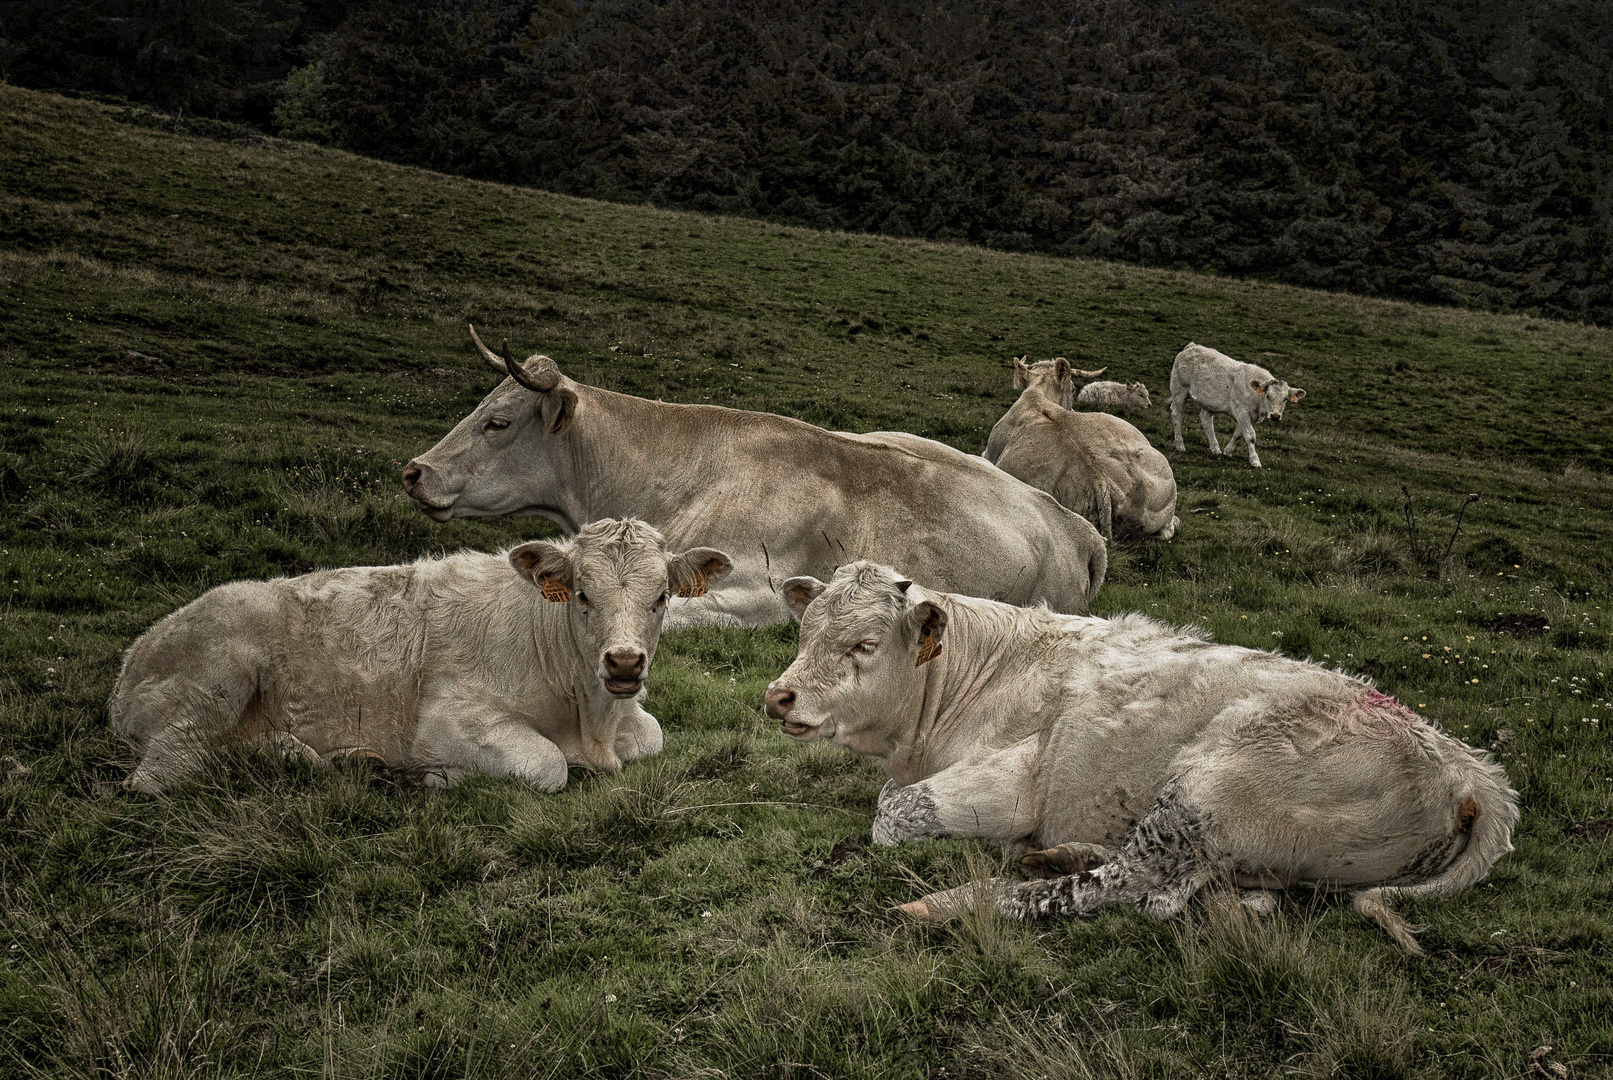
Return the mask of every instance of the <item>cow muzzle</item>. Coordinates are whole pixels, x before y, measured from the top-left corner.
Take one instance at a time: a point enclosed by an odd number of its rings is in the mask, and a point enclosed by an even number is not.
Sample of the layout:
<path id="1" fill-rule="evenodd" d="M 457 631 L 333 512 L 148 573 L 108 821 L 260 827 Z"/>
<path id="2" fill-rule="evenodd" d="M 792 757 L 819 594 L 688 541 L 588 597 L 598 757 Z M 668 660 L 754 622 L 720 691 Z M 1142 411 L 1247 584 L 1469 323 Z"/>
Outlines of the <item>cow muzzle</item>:
<path id="1" fill-rule="evenodd" d="M 445 522 L 453 517 L 451 500 L 445 505 L 433 503 L 428 491 L 432 478 L 431 468 L 415 459 L 409 462 L 401 471 L 401 481 L 407 495 L 416 501 L 427 516 L 438 522 Z"/>
<path id="2" fill-rule="evenodd" d="M 795 691 L 780 687 L 770 687 L 765 696 L 765 709 L 769 716 L 780 722 L 780 730 L 784 735 L 794 738 L 805 738 L 810 736 L 822 726 L 804 723 L 791 716 L 798 699 Z"/>
<path id="3" fill-rule="evenodd" d="M 605 689 L 617 697 L 626 697 L 634 695 L 642 688 L 647 665 L 647 657 L 644 652 L 633 649 L 611 649 L 604 654 L 601 665 Z"/>

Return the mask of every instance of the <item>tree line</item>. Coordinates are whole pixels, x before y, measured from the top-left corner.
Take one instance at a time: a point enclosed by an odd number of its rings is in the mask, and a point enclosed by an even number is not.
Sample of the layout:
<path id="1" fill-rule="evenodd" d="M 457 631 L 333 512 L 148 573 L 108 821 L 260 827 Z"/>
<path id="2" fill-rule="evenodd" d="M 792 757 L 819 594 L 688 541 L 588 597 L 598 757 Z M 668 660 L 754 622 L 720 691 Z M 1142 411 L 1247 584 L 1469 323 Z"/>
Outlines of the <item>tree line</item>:
<path id="1" fill-rule="evenodd" d="M 1613 9 L 1603 0 L 1495 4 L 1482 0 L 1098 0 L 892 2 L 875 5 L 825 0 L 33 0 L 0 1 L 0 77 L 21 85 L 110 95 L 434 169 L 600 198 L 750 215 L 800 224 L 1208 270 L 1341 290 L 1613 324 Z"/>

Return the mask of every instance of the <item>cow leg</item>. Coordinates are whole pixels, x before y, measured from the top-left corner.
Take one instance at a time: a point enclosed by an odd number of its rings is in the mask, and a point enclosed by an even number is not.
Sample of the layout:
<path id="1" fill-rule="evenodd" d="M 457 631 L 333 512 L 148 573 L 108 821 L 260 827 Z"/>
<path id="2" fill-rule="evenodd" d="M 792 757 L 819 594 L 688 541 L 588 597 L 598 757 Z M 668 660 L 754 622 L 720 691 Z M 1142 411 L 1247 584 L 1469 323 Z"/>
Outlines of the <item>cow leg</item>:
<path id="1" fill-rule="evenodd" d="M 624 718 L 618 727 L 614 743 L 614 751 L 623 763 L 660 753 L 664 744 L 663 732 L 656 718 L 635 704 L 633 714 Z"/>
<path id="2" fill-rule="evenodd" d="M 1247 419 L 1239 419 L 1232 439 L 1226 444 L 1225 453 L 1229 456 L 1232 452 L 1234 443 L 1239 436 L 1244 439 L 1247 449 L 1251 466 L 1259 468 L 1261 464 L 1256 451 L 1256 434 L 1252 422 Z"/>
<path id="3" fill-rule="evenodd" d="M 1116 854 L 1116 850 L 1099 844 L 1076 842 L 1067 842 L 1049 848 L 1027 852 L 1018 860 L 1023 871 L 1038 877 L 1048 878 L 1061 876 L 1087 871 L 1112 860 Z"/>
<path id="4" fill-rule="evenodd" d="M 1205 432 L 1212 454 L 1218 454 L 1222 451 L 1214 429 L 1214 413 L 1206 409 L 1201 409 L 1200 414 L 1201 423 Z"/>
<path id="5" fill-rule="evenodd" d="M 886 846 L 921 837 L 968 836 L 1009 844 L 1034 832 L 1038 822 L 1032 790 L 1033 767 L 1040 750 L 1038 739 L 1032 738 L 1005 750 L 962 762 L 913 784 L 902 786 L 893 780 L 886 783 L 879 796 L 872 832 L 873 842 Z"/>
<path id="6" fill-rule="evenodd" d="M 1160 919 L 1177 914 L 1193 894 L 1211 879 L 1213 868 L 1203 856 L 1203 819 L 1174 793 L 1166 793 L 1129 831 L 1116 857 L 1096 869 L 1041 881 L 1017 882 L 995 879 L 983 884 L 988 898 L 1003 914 L 1019 919 L 1075 915 L 1093 915 L 1110 903 L 1129 903 Z M 972 907 L 978 890 L 973 884 L 930 895 L 900 908 L 904 913 L 926 920 L 944 920 Z"/>
<path id="7" fill-rule="evenodd" d="M 1178 391 L 1173 389 L 1170 405 L 1170 412 L 1173 424 L 1175 448 L 1179 451 L 1186 450 L 1182 432 L 1182 426 L 1187 395 L 1185 389 Z"/>
<path id="8" fill-rule="evenodd" d="M 427 763 L 425 781 L 429 786 L 448 787 L 472 773 L 516 776 L 547 792 L 557 791 L 565 787 L 568 777 L 568 765 L 564 754 L 556 744 L 520 720 L 511 719 L 476 725 L 474 732 L 464 732 L 457 740 L 437 742 L 432 761 Z"/>
<path id="9" fill-rule="evenodd" d="M 147 794 L 159 794 L 168 786 L 195 772 L 205 758 L 208 742 L 201 734 L 197 725 L 186 719 L 168 725 L 151 734 L 142 749 L 142 758 L 122 783 L 126 789 Z"/>

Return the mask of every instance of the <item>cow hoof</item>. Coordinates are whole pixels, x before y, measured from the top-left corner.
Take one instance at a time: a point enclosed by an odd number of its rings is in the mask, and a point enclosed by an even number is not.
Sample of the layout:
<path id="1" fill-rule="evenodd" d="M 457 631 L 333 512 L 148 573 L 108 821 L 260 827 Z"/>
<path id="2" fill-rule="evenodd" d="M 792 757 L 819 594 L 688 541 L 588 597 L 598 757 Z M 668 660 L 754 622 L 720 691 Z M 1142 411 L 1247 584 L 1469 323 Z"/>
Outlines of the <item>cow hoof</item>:
<path id="1" fill-rule="evenodd" d="M 939 909 L 931 906 L 925 900 L 922 899 L 900 905 L 895 909 L 904 916 L 917 922 L 932 923 L 941 923 L 948 920 L 948 916 Z"/>
<path id="2" fill-rule="evenodd" d="M 1107 853 L 1096 845 L 1078 844 L 1065 844 L 1054 847 L 1028 853 L 1019 860 L 1021 869 L 1031 875 L 1043 878 L 1055 878 L 1091 870 L 1107 862 Z"/>

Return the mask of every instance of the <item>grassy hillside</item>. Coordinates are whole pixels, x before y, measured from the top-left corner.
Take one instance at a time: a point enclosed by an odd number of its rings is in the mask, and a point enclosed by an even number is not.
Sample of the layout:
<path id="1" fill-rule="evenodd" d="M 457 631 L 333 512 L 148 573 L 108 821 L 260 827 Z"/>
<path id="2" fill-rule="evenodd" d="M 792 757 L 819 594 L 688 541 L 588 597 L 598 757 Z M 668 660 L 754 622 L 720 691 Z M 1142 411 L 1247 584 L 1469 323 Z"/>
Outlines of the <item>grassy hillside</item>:
<path id="1" fill-rule="evenodd" d="M 1613 332 L 1133 268 L 826 233 L 596 203 L 446 178 L 295 144 L 180 138 L 159 116 L 0 88 L 0 493 L 9 512 L 0 527 L 0 1072 L 21 1075 L 218 1075 L 295 1070 L 326 1075 L 871 1077 L 1301 1075 L 1519 1076 L 1565 1063 L 1579 1076 L 1613 1067 L 1609 826 L 1613 771 L 1607 724 L 1613 512 Z M 1362 673 L 1471 743 L 1496 749 L 1524 800 L 1516 848 L 1479 889 L 1405 908 L 1425 926 L 1426 959 L 1409 960 L 1337 898 L 1296 895 L 1259 923 L 1209 902 L 1167 925 L 1127 910 L 1058 925 L 903 926 L 890 906 L 998 866 L 997 852 L 963 840 L 872 849 L 867 831 L 881 774 L 838 749 L 787 746 L 759 710 L 762 688 L 794 656 L 793 628 L 679 632 L 662 643 L 647 705 L 668 730 L 663 756 L 551 796 L 488 778 L 435 794 L 368 772 L 320 773 L 245 754 L 164 799 L 129 797 L 117 786 L 132 760 L 103 710 L 123 648 L 152 621 L 220 581 L 502 544 L 550 531 L 534 519 L 431 523 L 401 495 L 396 466 L 429 446 L 494 384 L 467 344 L 466 321 L 583 381 L 645 396 L 767 409 L 836 428 L 913 430 L 976 453 L 1011 400 L 1010 357 L 1060 355 L 1151 386 L 1157 406 L 1138 423 L 1176 468 L 1184 527 L 1174 542 L 1115 545 L 1097 613 L 1136 610 Z M 1262 363 L 1310 395 L 1261 432 L 1262 470 L 1208 455 L 1195 420 L 1174 452 L 1164 403 L 1171 357 L 1190 339 Z"/>

